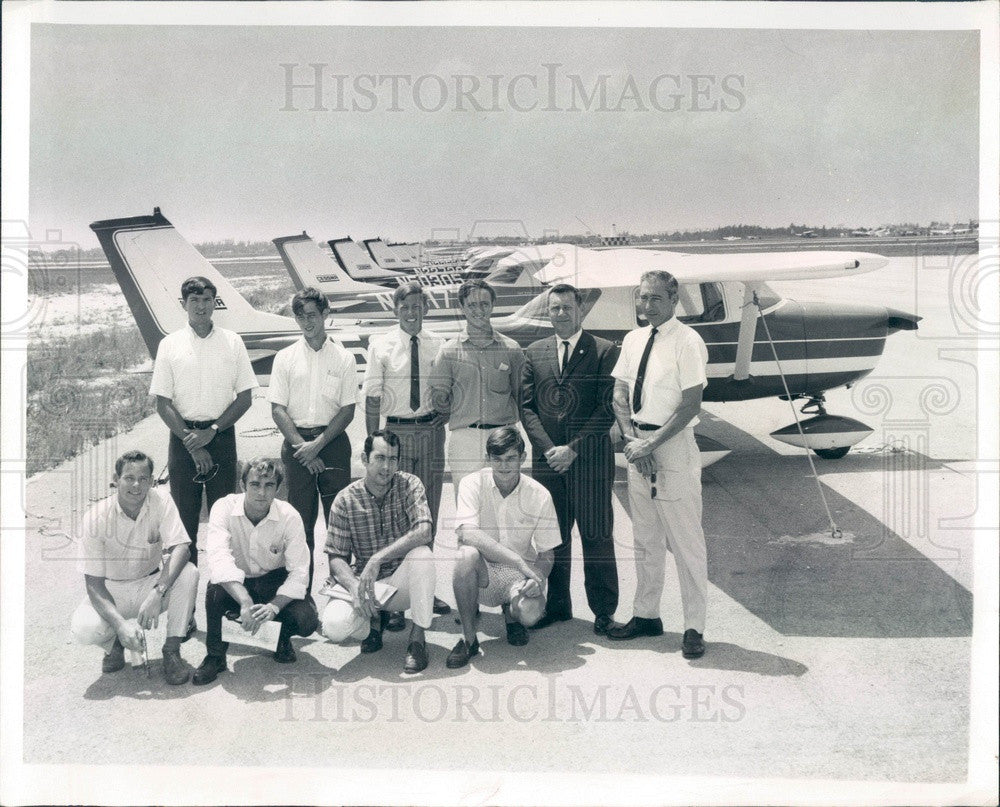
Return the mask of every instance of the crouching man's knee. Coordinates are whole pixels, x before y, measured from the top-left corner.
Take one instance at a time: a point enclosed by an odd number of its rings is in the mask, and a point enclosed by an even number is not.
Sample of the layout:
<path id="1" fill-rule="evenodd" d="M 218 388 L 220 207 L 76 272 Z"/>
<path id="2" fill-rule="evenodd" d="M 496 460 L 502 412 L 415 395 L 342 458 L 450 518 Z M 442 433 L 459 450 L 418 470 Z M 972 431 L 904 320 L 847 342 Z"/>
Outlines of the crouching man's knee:
<path id="1" fill-rule="evenodd" d="M 339 599 L 331 599 L 324 609 L 321 620 L 323 635 L 333 643 L 342 643 L 352 638 L 361 639 L 367 637 L 370 627 L 370 620 L 352 607 L 350 603 Z"/>
<path id="2" fill-rule="evenodd" d="M 73 614 L 71 621 L 71 632 L 75 641 L 82 645 L 97 645 L 107 647 L 111 645 L 116 637 L 116 631 L 96 611 L 90 603 L 88 599 L 81 603 Z"/>

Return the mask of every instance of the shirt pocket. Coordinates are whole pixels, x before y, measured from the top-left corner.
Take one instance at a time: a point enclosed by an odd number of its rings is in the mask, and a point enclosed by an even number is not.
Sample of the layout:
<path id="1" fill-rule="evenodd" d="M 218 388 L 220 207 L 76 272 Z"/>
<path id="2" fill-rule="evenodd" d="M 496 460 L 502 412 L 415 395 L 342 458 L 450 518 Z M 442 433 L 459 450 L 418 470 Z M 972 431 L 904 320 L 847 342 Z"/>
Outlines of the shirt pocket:
<path id="1" fill-rule="evenodd" d="M 488 368 L 486 371 L 486 378 L 488 389 L 492 392 L 499 394 L 509 394 L 511 390 L 510 375 L 509 370 L 499 370 Z"/>

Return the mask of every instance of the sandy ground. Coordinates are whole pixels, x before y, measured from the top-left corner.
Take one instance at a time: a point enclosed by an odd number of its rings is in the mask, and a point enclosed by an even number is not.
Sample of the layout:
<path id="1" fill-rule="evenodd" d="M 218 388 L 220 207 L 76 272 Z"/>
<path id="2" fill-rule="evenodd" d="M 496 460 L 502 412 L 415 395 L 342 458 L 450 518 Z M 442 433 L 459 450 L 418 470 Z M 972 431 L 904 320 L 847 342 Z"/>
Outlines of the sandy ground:
<path id="1" fill-rule="evenodd" d="M 479 624 L 483 655 L 464 670 L 446 670 L 443 660 L 459 634 L 453 616 L 437 617 L 429 634 L 430 668 L 416 677 L 400 673 L 407 634 L 388 634 L 383 651 L 369 657 L 314 637 L 297 641 L 298 663 L 280 666 L 255 647 L 230 647 L 230 670 L 208 687 L 169 687 L 163 683 L 158 636 L 152 637 L 152 679 L 132 669 L 102 676 L 99 651 L 70 643 L 67 620 L 84 592 L 68 539 L 90 499 L 105 495 L 114 457 L 136 445 L 165 460 L 166 429 L 155 417 L 26 484 L 26 531 L 23 755 L 29 764 L 335 767 L 355 769 L 374 795 L 401 769 L 486 771 L 501 779 L 511 772 L 575 773 L 716 778 L 716 782 L 785 778 L 793 780 L 844 780 L 899 783 L 962 783 L 969 773 L 970 651 L 975 575 L 996 572 L 973 554 L 974 542 L 990 536 L 976 529 L 977 483 L 996 471 L 992 456 L 979 459 L 978 430 L 996 414 L 980 411 L 976 385 L 996 383 L 983 360 L 995 361 L 974 339 L 962 306 L 963 265 L 898 258 L 879 274 L 855 279 L 848 290 L 836 281 L 789 285 L 781 291 L 798 298 L 880 302 L 925 316 L 919 332 L 893 335 L 875 374 L 852 389 L 829 394 L 830 411 L 866 421 L 876 432 L 842 461 L 816 461 L 825 494 L 844 539 L 829 539 L 825 514 L 805 456 L 765 435 L 792 420 L 788 405 L 775 400 L 708 405 L 702 430 L 735 450 L 703 475 L 710 581 L 706 656 L 690 663 L 680 655 L 680 605 L 675 571 L 669 561 L 662 607 L 666 636 L 617 644 L 592 634 L 583 588 L 578 538 L 573 573 L 574 620 L 537 632 L 523 649 L 506 645 L 500 616 L 487 612 Z M 635 582 L 625 484 L 616 483 L 616 545 L 622 589 L 618 619 L 629 618 Z M 261 391 L 238 429 L 240 455 L 277 454 L 279 442 Z M 440 540 L 437 594 L 450 602 L 450 556 Z M 454 791 L 454 799 L 480 801 L 496 793 L 470 779 Z M 202 634 L 183 646 L 184 659 L 196 666 L 205 652 Z M 605 782 L 583 801 L 616 800 L 615 778 Z M 455 510 L 450 482 L 443 495 L 442 536 Z M 356 455 L 362 440 L 360 417 L 349 429 Z M 414 783 L 411 802 L 431 798 Z M 541 803 L 553 797 L 549 790 L 525 798 Z"/>

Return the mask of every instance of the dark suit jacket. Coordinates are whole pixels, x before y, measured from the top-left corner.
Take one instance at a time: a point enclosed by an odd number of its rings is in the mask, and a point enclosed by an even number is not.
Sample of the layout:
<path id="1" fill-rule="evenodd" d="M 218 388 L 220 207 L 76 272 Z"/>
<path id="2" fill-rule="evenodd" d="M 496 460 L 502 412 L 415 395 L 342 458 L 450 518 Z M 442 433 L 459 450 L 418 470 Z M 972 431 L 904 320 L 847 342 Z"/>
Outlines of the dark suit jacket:
<path id="1" fill-rule="evenodd" d="M 544 452 L 556 445 L 568 445 L 579 454 L 570 470 L 582 471 L 590 470 L 603 477 L 607 472 L 606 464 L 614 462 L 609 434 L 614 418 L 612 403 L 614 379 L 610 376 L 620 353 L 619 346 L 584 331 L 571 355 L 564 375 L 560 378 L 558 370 L 559 360 L 556 339 L 551 335 L 526 347 L 522 391 L 522 421 L 532 445 L 535 464 L 544 464 Z"/>

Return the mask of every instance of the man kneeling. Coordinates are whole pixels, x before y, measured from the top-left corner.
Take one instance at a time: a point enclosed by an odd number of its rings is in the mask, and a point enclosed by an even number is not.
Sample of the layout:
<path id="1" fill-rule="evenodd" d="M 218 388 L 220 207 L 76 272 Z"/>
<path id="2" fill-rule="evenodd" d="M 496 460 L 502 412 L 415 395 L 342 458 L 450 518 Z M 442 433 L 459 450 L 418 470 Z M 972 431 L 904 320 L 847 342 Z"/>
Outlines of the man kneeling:
<path id="1" fill-rule="evenodd" d="M 349 594 L 350 602 L 334 597 L 325 607 L 322 618 L 323 632 L 330 641 L 339 643 L 351 638 L 362 639 L 361 653 L 377 652 L 382 646 L 382 634 L 390 613 L 411 609 L 412 625 L 404 666 L 405 673 L 418 673 L 428 665 L 425 631 L 432 623 L 435 582 L 435 569 L 431 548 L 431 518 L 424 487 L 417 476 L 398 470 L 400 441 L 390 430 L 377 430 L 366 438 L 362 455 L 366 476 L 352 483 L 338 493 L 331 509 L 326 548 L 332 578 Z M 376 581 L 396 589 L 388 599 L 379 600 Z"/>
<path id="2" fill-rule="evenodd" d="M 516 427 L 506 426 L 493 430 L 486 443 L 488 467 L 463 478 L 459 485 L 456 524 L 459 548 L 453 575 L 453 586 L 464 634 L 447 659 L 447 667 L 463 667 L 479 650 L 476 628 L 477 603 L 487 606 L 502 606 L 508 641 L 511 645 L 525 645 L 529 639 L 525 628 L 536 623 L 545 611 L 545 583 L 553 563 L 553 549 L 562 543 L 557 518 L 550 494 L 539 482 L 520 473 L 525 457 L 525 444 Z"/>
<path id="3" fill-rule="evenodd" d="M 117 459 L 113 479 L 117 494 L 98 503 L 88 511 L 82 523 L 81 569 L 85 577 L 87 596 L 73 614 L 71 631 L 78 643 L 100 645 L 105 652 L 101 670 L 109 674 L 125 667 L 124 647 L 136 653 L 145 651 L 144 630 L 155 627 L 164 609 L 167 613 L 166 641 L 163 647 L 163 665 L 166 682 L 175 686 L 187 682 L 190 674 L 178 651 L 193 613 L 198 584 L 198 570 L 190 561 L 190 539 L 184 528 L 177 508 L 167 491 L 152 490 L 153 461 L 141 451 L 129 451 Z M 169 554 L 161 569 L 162 554 Z"/>
<path id="4" fill-rule="evenodd" d="M 212 506 L 209 519 L 206 557 L 210 578 L 206 593 L 207 635 L 206 639 L 207 655 L 193 676 L 193 684 L 209 684 L 226 668 L 227 643 L 222 641 L 222 618 L 229 611 L 238 611 L 243 630 L 254 635 L 264 622 L 274 619 L 282 623 L 274 659 L 280 663 L 293 663 L 297 657 L 289 639 L 294 635 L 309 636 L 316 630 L 318 619 L 315 604 L 307 592 L 309 554 L 302 518 L 291 504 L 274 498 L 283 478 L 281 464 L 266 458 L 257 458 L 246 464 L 242 476 L 243 493 L 226 495 Z"/>

